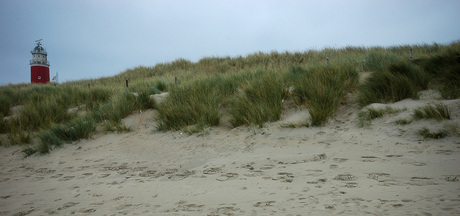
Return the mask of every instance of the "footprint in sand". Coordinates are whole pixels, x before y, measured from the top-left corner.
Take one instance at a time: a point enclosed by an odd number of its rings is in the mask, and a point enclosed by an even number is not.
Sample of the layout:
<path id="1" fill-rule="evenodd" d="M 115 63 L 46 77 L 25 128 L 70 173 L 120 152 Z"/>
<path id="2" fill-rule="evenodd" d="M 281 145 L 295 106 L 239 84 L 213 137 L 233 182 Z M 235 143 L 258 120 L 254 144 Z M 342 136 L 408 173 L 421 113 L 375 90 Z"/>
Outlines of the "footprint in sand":
<path id="1" fill-rule="evenodd" d="M 404 162 L 400 164 L 410 164 L 416 166 L 423 166 L 428 165 L 426 163 L 422 162 Z"/>
<path id="2" fill-rule="evenodd" d="M 173 209 L 173 212 L 180 212 L 184 211 L 189 212 L 200 212 L 204 209 L 205 205 L 191 204 L 186 204 L 187 202 L 182 200 L 175 204 L 179 205 Z"/>
<path id="3" fill-rule="evenodd" d="M 326 154 L 323 153 L 323 154 L 316 155 L 314 156 L 312 161 L 319 161 L 326 160 L 327 157 Z"/>
<path id="4" fill-rule="evenodd" d="M 37 173 L 42 174 L 51 174 L 55 172 L 55 170 L 51 170 L 46 168 L 40 168 L 34 171 Z"/>
<path id="5" fill-rule="evenodd" d="M 201 211 L 203 210 L 205 206 L 203 205 L 192 204 L 188 204 L 188 205 L 181 206 L 183 212 L 184 211 Z"/>
<path id="6" fill-rule="evenodd" d="M 352 188 L 354 188 L 358 186 L 358 183 L 354 182 L 349 182 L 345 184 L 345 187 Z"/>
<path id="7" fill-rule="evenodd" d="M 360 158 L 364 159 L 360 161 L 364 162 L 375 162 L 378 157 L 372 156 L 363 156 Z"/>
<path id="8" fill-rule="evenodd" d="M 323 178 L 325 179 L 319 179 L 316 181 L 308 181 L 307 184 L 316 184 L 323 183 L 327 182 L 327 178 Z"/>
<path id="9" fill-rule="evenodd" d="M 24 216 L 29 214 L 35 210 L 33 207 L 29 207 L 31 208 L 28 210 L 24 210 L 17 213 L 13 214 L 13 216 Z"/>
<path id="10" fill-rule="evenodd" d="M 86 214 L 95 212 L 97 210 L 92 208 L 88 209 L 82 208 L 84 209 L 80 209 L 78 212 Z"/>
<path id="11" fill-rule="evenodd" d="M 404 155 L 386 155 L 386 157 L 402 157 Z"/>
<path id="12" fill-rule="evenodd" d="M 139 176 L 142 177 L 156 177 L 157 175 L 157 171 L 153 170 L 149 170 L 145 171 L 141 173 L 139 173 Z"/>
<path id="13" fill-rule="evenodd" d="M 132 204 L 122 204 L 118 206 L 117 205 L 116 210 L 122 210 L 126 208 L 128 208 L 134 205 Z"/>
<path id="14" fill-rule="evenodd" d="M 76 176 L 65 176 L 59 179 L 57 180 L 60 181 L 67 181 L 74 178 Z"/>
<path id="15" fill-rule="evenodd" d="M 117 201 L 122 199 L 126 196 L 119 196 L 117 197 L 111 200 L 116 201 Z"/>
<path id="16" fill-rule="evenodd" d="M 221 168 L 217 167 L 211 167 L 213 168 L 208 168 L 204 170 L 203 169 L 203 174 L 209 175 L 216 174 L 221 171 Z"/>
<path id="17" fill-rule="evenodd" d="M 78 202 L 66 202 L 68 203 L 64 203 L 61 208 L 60 206 L 58 209 L 59 210 L 61 210 L 72 207 L 80 203 Z"/>
<path id="18" fill-rule="evenodd" d="M 389 177 L 390 175 L 391 174 L 383 173 L 369 173 L 368 176 L 369 179 L 373 179 L 378 181 L 382 180 L 382 177 Z"/>
<path id="19" fill-rule="evenodd" d="M 110 176 L 110 174 L 101 174 L 101 177 L 104 178 Z"/>
<path id="20" fill-rule="evenodd" d="M 357 180 L 357 177 L 354 176 L 350 174 L 340 174 L 334 178 L 334 180 L 347 181 L 352 181 Z"/>
<path id="21" fill-rule="evenodd" d="M 254 167 L 250 164 L 245 165 L 241 166 L 241 168 L 245 168 L 250 170 L 254 170 Z"/>
<path id="22" fill-rule="evenodd" d="M 26 194 L 21 194 L 21 196 L 30 196 L 35 194 L 33 193 L 30 193 Z"/>
<path id="23" fill-rule="evenodd" d="M 154 170 L 149 170 L 139 173 L 138 175 L 141 177 L 162 178 L 159 180 L 171 180 L 175 181 L 177 180 L 181 180 L 195 173 L 195 171 L 184 170 L 179 172 L 179 169 L 173 168 L 171 169 L 166 169 L 165 171 L 159 172 L 158 172 Z"/>
<path id="24" fill-rule="evenodd" d="M 454 182 L 458 182 L 460 177 L 460 175 L 450 175 L 452 176 L 448 176 L 444 179 L 447 181 Z"/>
<path id="25" fill-rule="evenodd" d="M 106 185 L 117 185 L 123 183 L 121 182 L 114 181 L 110 183 L 106 183 Z"/>
<path id="26" fill-rule="evenodd" d="M 275 177 L 271 179 L 274 180 L 281 180 L 282 182 L 291 183 L 293 182 L 294 175 L 292 173 L 284 172 L 280 172 L 279 174 L 278 172 L 278 177 Z"/>
<path id="27" fill-rule="evenodd" d="M 190 176 L 195 174 L 195 171 L 183 170 L 185 171 L 177 172 L 169 176 L 168 177 L 169 180 L 173 181 L 177 181 L 182 180 Z"/>
<path id="28" fill-rule="evenodd" d="M 307 176 L 314 176 L 323 175 L 323 170 L 318 170 L 314 169 L 316 170 L 310 169 L 308 169 L 304 171 L 309 173 L 305 174 Z"/>
<path id="29" fill-rule="evenodd" d="M 236 173 L 226 173 L 224 174 L 223 174 L 220 176 L 216 178 L 216 180 L 221 181 L 225 181 L 235 179 L 240 175 Z"/>
<path id="30" fill-rule="evenodd" d="M 276 201 L 261 201 L 256 203 L 255 202 L 254 207 L 260 207 L 273 206 L 274 203 L 276 203 Z"/>
<path id="31" fill-rule="evenodd" d="M 435 153 L 436 154 L 450 155 L 454 152 L 451 150 L 436 150 Z"/>
<path id="32" fill-rule="evenodd" d="M 429 180 L 432 178 L 424 177 L 411 177 L 411 181 L 425 180 Z"/>
<path id="33" fill-rule="evenodd" d="M 208 216 L 212 216 L 229 215 L 227 216 L 234 215 L 241 215 L 245 212 L 238 208 L 233 207 L 229 206 L 231 207 L 220 207 L 212 211 Z"/>
<path id="34" fill-rule="evenodd" d="M 334 164 L 331 164 L 330 167 L 330 169 L 338 169 L 339 168 L 338 165 Z"/>
<path id="35" fill-rule="evenodd" d="M 407 183 L 410 185 L 422 186 L 431 185 L 438 185 L 438 183 L 432 181 L 431 182 L 432 178 L 426 177 L 411 177 L 410 180 L 411 181 Z"/>
<path id="36" fill-rule="evenodd" d="M 349 159 L 343 158 L 333 158 L 333 161 L 338 163 L 342 163 L 348 160 Z"/>
<path id="37" fill-rule="evenodd" d="M 263 176 L 264 174 L 262 170 L 250 170 L 249 173 L 243 174 L 244 176 L 249 177 L 256 177 Z"/>
<path id="38" fill-rule="evenodd" d="M 83 170 L 88 169 L 91 167 L 89 166 L 81 166 L 80 165 L 79 170 Z"/>
<path id="39" fill-rule="evenodd" d="M 51 178 L 59 178 L 64 175 L 62 174 L 57 174 L 50 177 Z"/>
<path id="40" fill-rule="evenodd" d="M 63 169 L 62 170 L 63 172 L 72 170 L 74 167 L 72 166 L 68 167 L 66 167 Z"/>
<path id="41" fill-rule="evenodd" d="M 325 209 L 330 210 L 334 210 L 335 208 L 335 206 L 333 205 L 325 205 Z"/>
<path id="42" fill-rule="evenodd" d="M 261 168 L 259 169 L 266 170 L 272 169 L 276 166 L 272 164 L 266 164 L 261 167 L 259 167 Z"/>

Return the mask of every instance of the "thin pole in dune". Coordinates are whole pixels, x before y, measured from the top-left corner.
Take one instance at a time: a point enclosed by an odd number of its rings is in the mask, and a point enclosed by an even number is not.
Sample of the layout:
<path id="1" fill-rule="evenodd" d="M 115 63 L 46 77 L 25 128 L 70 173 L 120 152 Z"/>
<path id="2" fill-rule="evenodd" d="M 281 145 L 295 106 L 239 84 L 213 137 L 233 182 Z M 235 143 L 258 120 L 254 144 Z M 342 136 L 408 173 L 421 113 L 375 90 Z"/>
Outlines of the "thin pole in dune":
<path id="1" fill-rule="evenodd" d="M 329 59 L 326 59 L 326 65 L 328 68 L 329 63 Z"/>
<path id="2" fill-rule="evenodd" d="M 89 91 L 91 89 L 91 85 L 92 84 L 88 83 L 88 87 Z"/>
<path id="3" fill-rule="evenodd" d="M 129 82 L 128 79 L 124 80 L 126 81 L 126 89 L 128 90 L 129 83 L 128 85 Z"/>
<path id="4" fill-rule="evenodd" d="M 410 59 L 412 62 L 413 54 L 412 56 L 413 52 L 412 54 L 412 48 L 410 48 Z"/>
<path id="5" fill-rule="evenodd" d="M 177 77 L 177 75 L 175 78 L 175 85 L 177 85 L 177 80 L 178 82 Z"/>

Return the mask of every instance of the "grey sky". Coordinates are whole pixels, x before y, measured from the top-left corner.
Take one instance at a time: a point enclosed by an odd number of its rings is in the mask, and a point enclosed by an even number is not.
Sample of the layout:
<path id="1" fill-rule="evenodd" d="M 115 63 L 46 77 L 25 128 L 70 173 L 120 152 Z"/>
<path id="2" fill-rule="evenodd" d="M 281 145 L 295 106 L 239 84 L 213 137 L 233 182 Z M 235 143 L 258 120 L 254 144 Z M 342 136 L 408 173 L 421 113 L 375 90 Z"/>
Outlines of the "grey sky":
<path id="1" fill-rule="evenodd" d="M 49 55 L 51 78 L 58 71 L 60 82 L 111 76 L 140 65 L 153 66 L 158 63 L 167 62 L 180 58 L 196 61 L 203 57 L 244 56 L 257 52 L 283 51 L 302 51 L 327 47 L 339 48 L 346 46 L 387 46 L 413 44 L 449 43 L 460 39 L 460 1 L 456 0 L 248 0 L 135 0 L 131 1 L 113 0 L 0 0 L 0 84 L 30 82 L 30 70 L 29 61 L 32 57 L 30 51 L 34 48 L 36 39 L 43 39 L 42 43 Z"/>

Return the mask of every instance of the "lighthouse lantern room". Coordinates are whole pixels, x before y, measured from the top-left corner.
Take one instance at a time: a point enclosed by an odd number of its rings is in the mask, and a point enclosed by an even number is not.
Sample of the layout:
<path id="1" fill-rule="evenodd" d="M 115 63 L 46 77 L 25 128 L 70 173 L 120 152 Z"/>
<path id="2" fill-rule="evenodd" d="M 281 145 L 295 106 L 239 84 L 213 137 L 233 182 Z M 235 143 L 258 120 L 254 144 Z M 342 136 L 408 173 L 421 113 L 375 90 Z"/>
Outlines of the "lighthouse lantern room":
<path id="1" fill-rule="evenodd" d="M 49 62 L 47 60 L 47 53 L 45 49 L 41 46 L 41 41 L 42 39 L 35 41 L 36 43 L 36 47 L 31 51 L 32 55 L 32 60 L 30 60 L 31 70 L 31 83 L 48 83 L 50 80 L 49 66 Z"/>

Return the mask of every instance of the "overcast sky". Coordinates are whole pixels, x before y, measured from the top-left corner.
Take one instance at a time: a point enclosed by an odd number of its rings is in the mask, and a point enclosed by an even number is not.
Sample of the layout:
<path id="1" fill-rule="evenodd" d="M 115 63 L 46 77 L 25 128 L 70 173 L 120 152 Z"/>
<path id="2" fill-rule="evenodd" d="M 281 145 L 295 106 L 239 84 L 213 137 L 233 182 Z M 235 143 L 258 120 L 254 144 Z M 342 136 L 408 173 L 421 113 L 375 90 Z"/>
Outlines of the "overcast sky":
<path id="1" fill-rule="evenodd" d="M 194 62 L 204 57 L 245 56 L 259 51 L 266 52 L 303 51 L 328 47 L 338 48 L 346 46 L 386 46 L 433 43 L 447 44 L 460 39 L 460 0 L 197 0 L 25 0 L 0 0 L 0 85 L 11 83 L 30 83 L 30 68 L 29 61 L 32 57 L 30 52 L 35 46 L 35 40 L 43 39 L 42 44 L 48 53 L 51 77 L 58 72 L 60 82 L 111 76 L 138 66 L 153 66 L 158 63 L 170 62 L 182 57 Z"/>

